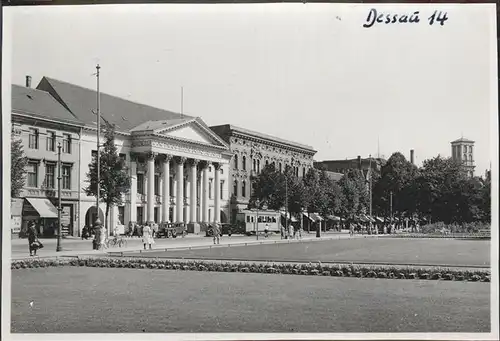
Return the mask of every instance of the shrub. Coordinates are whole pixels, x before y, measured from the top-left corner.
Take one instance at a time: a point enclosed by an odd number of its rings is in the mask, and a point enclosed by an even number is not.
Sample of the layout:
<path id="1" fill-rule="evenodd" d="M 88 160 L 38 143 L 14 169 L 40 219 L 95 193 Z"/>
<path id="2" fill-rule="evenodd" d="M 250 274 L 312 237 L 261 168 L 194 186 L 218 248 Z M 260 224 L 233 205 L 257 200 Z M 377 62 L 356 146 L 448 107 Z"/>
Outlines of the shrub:
<path id="1" fill-rule="evenodd" d="M 379 272 L 377 276 L 379 278 L 386 278 L 388 277 L 386 273 L 384 272 Z"/>

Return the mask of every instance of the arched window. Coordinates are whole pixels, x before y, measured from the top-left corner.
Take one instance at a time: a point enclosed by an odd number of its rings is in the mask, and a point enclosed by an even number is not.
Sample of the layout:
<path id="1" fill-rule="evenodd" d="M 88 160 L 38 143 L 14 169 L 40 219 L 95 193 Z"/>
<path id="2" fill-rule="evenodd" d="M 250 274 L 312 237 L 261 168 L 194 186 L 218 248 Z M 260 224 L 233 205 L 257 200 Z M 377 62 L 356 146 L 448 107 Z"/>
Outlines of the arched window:
<path id="1" fill-rule="evenodd" d="M 467 161 L 467 156 L 465 153 L 463 159 L 465 161 Z"/>
<path id="2" fill-rule="evenodd" d="M 238 155 L 234 155 L 234 168 L 237 169 L 238 169 Z"/>
<path id="3" fill-rule="evenodd" d="M 470 154 L 469 157 L 469 161 L 473 162 L 472 161 L 472 154 Z"/>
<path id="4" fill-rule="evenodd" d="M 260 173 L 260 160 L 257 160 L 257 172 Z"/>
<path id="5" fill-rule="evenodd" d="M 245 170 L 246 170 L 246 156 L 243 156 L 242 159 L 242 169 Z"/>
<path id="6" fill-rule="evenodd" d="M 306 171 L 305 166 L 302 170 L 302 177 L 305 177 Z"/>
<path id="7" fill-rule="evenodd" d="M 233 195 L 237 197 L 238 195 L 238 181 L 236 180 L 234 181 L 233 190 Z"/>
<path id="8" fill-rule="evenodd" d="M 269 162 L 267 159 L 265 162 L 265 163 L 266 168 L 269 164 Z"/>
<path id="9" fill-rule="evenodd" d="M 242 197 L 246 197 L 246 183 L 244 180 L 242 183 Z"/>
<path id="10" fill-rule="evenodd" d="M 256 165 L 256 161 L 257 160 L 253 159 L 253 171 L 256 171 L 257 169 Z"/>
<path id="11" fill-rule="evenodd" d="M 281 174 L 282 170 L 282 164 L 280 161 L 279 166 L 279 171 Z"/>

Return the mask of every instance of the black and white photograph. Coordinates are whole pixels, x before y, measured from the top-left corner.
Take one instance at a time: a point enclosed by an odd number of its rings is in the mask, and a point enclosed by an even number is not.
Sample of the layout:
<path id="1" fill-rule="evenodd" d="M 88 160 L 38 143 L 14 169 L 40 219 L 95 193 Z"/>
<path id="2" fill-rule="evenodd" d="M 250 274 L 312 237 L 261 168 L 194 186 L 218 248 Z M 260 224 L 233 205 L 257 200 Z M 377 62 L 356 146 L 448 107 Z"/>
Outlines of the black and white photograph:
<path id="1" fill-rule="evenodd" d="M 2 333 L 6 340 L 112 340 L 410 339 L 498 340 L 498 66 L 497 7 L 493 4 L 411 4 L 299 3 L 211 4 L 137 4 L 38 6 L 7 6 L 3 8 L 2 95 L 3 170 Z"/>

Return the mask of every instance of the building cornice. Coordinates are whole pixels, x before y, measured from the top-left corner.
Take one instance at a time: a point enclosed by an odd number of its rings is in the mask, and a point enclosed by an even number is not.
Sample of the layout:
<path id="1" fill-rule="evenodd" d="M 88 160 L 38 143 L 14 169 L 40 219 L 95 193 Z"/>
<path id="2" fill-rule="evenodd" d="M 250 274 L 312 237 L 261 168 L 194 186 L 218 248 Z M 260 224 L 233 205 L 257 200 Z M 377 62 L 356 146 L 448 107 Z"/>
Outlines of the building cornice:
<path id="1" fill-rule="evenodd" d="M 73 122 L 68 120 L 48 118 L 44 116 L 34 113 L 20 110 L 16 109 L 12 109 L 12 115 L 21 117 L 25 119 L 31 120 L 42 121 L 57 124 L 70 126 L 80 128 L 84 127 L 83 123 L 79 123 Z"/>
<path id="2" fill-rule="evenodd" d="M 245 132 L 241 132 L 236 130 L 231 130 L 230 137 L 242 138 L 253 142 L 257 142 L 271 146 L 289 150 L 291 151 L 303 153 L 311 156 L 315 155 L 317 151 L 307 148 L 299 146 L 293 145 L 293 144 L 278 140 L 273 140 L 267 137 L 262 137 L 251 134 Z"/>

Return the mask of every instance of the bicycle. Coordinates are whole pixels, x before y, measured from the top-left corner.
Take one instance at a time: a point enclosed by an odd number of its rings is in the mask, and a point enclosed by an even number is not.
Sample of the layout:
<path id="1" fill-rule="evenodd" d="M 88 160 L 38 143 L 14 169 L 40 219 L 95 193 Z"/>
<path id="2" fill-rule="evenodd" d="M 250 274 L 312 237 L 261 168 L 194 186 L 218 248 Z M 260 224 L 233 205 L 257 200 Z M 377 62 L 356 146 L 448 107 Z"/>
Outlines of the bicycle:
<path id="1" fill-rule="evenodd" d="M 106 242 L 108 247 L 111 246 L 111 247 L 115 247 L 117 246 L 121 248 L 126 246 L 127 242 L 124 238 L 115 236 L 114 238 L 110 240 L 108 239 Z"/>

